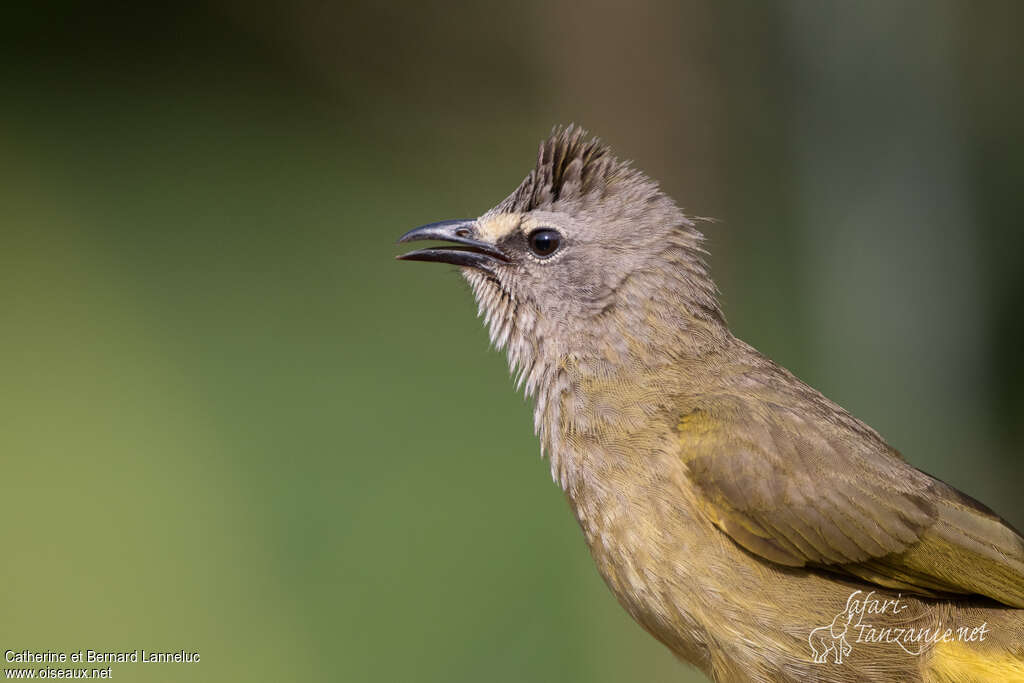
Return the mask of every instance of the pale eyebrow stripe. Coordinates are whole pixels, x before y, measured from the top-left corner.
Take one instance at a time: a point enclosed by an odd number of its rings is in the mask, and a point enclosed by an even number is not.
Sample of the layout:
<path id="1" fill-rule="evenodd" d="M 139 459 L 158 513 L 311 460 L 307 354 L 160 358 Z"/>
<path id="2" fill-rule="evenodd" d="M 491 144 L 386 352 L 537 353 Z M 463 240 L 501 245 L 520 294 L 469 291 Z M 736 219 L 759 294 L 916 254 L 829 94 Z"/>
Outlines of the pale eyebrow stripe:
<path id="1" fill-rule="evenodd" d="M 480 237 L 495 242 L 517 230 L 521 221 L 521 217 L 516 214 L 501 214 L 496 216 L 485 218 L 477 222 L 477 230 Z"/>

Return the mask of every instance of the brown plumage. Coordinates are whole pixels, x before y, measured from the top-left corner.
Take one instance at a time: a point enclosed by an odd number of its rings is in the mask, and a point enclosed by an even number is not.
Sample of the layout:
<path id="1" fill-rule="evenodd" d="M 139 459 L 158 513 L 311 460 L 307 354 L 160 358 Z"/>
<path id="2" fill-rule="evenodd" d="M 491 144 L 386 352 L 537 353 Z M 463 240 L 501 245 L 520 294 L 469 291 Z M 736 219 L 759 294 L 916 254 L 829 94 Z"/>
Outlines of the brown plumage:
<path id="1" fill-rule="evenodd" d="M 557 130 L 541 145 L 537 165 L 512 195 L 478 219 L 433 224 L 410 232 L 402 240 L 446 239 L 458 247 L 416 251 L 401 258 L 453 263 L 463 268 L 497 347 L 507 349 L 511 369 L 535 401 L 535 425 L 556 481 L 563 487 L 603 578 L 632 618 L 681 657 L 720 681 L 949 681 L 1024 680 L 1024 595 L 1024 538 L 983 504 L 906 463 L 875 431 L 731 334 L 722 315 L 695 224 L 654 183 L 576 127 Z"/>

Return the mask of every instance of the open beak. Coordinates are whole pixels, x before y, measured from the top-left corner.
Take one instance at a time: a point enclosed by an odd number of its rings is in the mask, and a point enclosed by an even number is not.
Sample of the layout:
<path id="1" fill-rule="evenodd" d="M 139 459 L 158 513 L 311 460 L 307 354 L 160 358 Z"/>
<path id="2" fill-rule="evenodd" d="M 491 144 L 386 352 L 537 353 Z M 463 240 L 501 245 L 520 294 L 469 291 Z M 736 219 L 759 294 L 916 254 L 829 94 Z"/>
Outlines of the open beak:
<path id="1" fill-rule="evenodd" d="M 437 222 L 416 228 L 403 235 L 397 242 L 402 243 L 423 240 L 435 240 L 453 243 L 454 246 L 437 247 L 417 250 L 395 257 L 400 260 L 441 262 L 466 267 L 472 267 L 493 273 L 496 265 L 509 262 L 509 258 L 499 249 L 492 244 L 475 239 L 476 234 L 475 219 L 460 219 Z"/>

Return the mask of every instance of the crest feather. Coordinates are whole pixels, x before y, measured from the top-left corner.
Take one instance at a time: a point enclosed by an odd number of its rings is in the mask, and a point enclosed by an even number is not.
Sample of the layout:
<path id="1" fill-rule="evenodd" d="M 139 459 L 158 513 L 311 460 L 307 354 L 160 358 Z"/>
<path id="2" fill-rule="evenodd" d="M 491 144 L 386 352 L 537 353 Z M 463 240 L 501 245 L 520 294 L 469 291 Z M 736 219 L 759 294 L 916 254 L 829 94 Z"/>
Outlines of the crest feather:
<path id="1" fill-rule="evenodd" d="M 581 127 L 571 124 L 564 127 L 556 126 L 549 137 L 540 144 L 536 166 L 513 193 L 494 209 L 495 213 L 522 212 L 549 207 L 557 202 L 570 201 L 593 195 L 604 197 L 614 185 L 623 180 L 642 180 L 644 176 L 613 156 L 609 147 Z"/>

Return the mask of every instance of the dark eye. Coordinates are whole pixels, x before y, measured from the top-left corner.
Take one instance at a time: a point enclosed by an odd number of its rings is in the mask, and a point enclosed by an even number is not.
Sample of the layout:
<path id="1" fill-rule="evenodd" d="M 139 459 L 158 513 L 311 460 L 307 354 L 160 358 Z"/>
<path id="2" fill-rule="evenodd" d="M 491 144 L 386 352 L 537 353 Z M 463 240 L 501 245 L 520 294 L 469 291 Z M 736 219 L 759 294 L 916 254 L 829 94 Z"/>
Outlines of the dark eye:
<path id="1" fill-rule="evenodd" d="M 528 237 L 529 246 L 533 253 L 539 257 L 547 257 L 553 254 L 560 246 L 562 237 L 557 231 L 547 228 L 542 228 L 532 231 Z"/>

